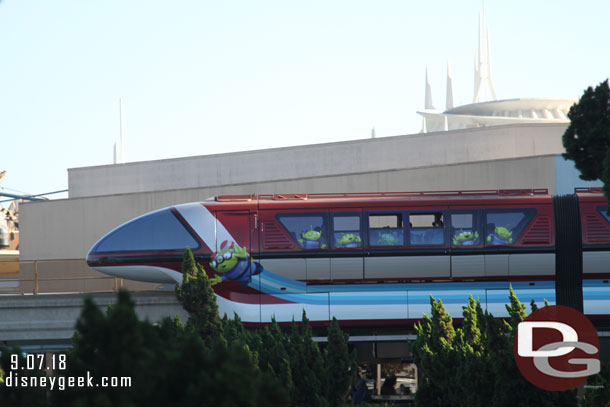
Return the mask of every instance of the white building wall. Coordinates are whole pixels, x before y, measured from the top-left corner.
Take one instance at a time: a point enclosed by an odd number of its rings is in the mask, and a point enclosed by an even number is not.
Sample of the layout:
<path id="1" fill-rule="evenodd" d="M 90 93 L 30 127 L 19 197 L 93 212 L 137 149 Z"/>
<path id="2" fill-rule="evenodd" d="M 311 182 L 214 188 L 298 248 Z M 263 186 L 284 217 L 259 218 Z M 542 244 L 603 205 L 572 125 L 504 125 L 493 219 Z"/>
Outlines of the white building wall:
<path id="1" fill-rule="evenodd" d="M 515 124 L 504 126 L 370 139 L 233 153 L 113 165 L 69 169 L 69 194 L 70 198 L 128 193 L 244 184 L 392 171 L 406 169 L 454 165 L 464 163 L 546 155 L 563 153 L 561 137 L 566 128 L 565 124 Z"/>

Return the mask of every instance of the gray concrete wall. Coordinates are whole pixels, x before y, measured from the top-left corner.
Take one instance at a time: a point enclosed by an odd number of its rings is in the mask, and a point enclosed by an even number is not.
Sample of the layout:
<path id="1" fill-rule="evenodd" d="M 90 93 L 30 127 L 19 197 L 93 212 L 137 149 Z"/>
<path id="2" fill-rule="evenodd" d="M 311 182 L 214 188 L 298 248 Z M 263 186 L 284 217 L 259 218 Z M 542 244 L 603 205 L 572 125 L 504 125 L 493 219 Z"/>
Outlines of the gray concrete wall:
<path id="1" fill-rule="evenodd" d="M 85 298 L 90 295 L 98 305 L 105 310 L 109 304 L 116 303 L 116 294 L 99 294 L 90 294 L 33 295 L 21 296 L 10 295 L 0 296 L 0 341 L 12 344 L 53 343 L 63 342 L 69 344 L 74 331 L 76 321 L 82 310 Z M 173 292 L 157 292 L 155 293 L 135 293 L 131 295 L 136 305 L 136 311 L 140 319 L 146 319 L 156 323 L 166 317 L 174 318 L 177 314 L 182 321 L 186 321 L 188 315 L 177 301 Z"/>
<path id="2" fill-rule="evenodd" d="M 567 124 L 515 124 L 511 125 L 380 138 L 213 155 L 92 167 L 69 169 L 69 194 L 71 198 L 127 193 L 263 183 L 285 181 L 304 178 L 335 177 L 353 174 L 389 172 L 404 169 L 438 167 L 467 163 L 556 154 L 564 152 L 560 138 L 566 128 Z"/>
<path id="3" fill-rule="evenodd" d="M 115 291 L 119 288 L 125 288 L 133 291 L 154 290 L 164 285 L 126 280 L 112 277 L 94 270 L 88 267 L 83 257 L 78 259 L 42 259 L 33 261 L 21 260 L 19 265 L 20 269 L 18 277 L 17 286 L 9 291 L 28 294 L 35 293 L 95 292 L 110 292 Z M 7 289 L 1 292 L 9 292 Z"/>
<path id="4" fill-rule="evenodd" d="M 273 181 L 190 189 L 113 195 L 84 198 L 25 203 L 21 205 L 21 261 L 60 259 L 84 259 L 91 246 L 102 236 L 117 226 L 139 215 L 174 204 L 197 201 L 220 194 L 302 192 L 334 192 L 432 190 L 486 189 L 505 188 L 547 188 L 554 194 L 555 181 L 554 156 L 539 156 L 525 158 L 480 162 L 443 166 L 357 173 L 349 175 L 327 176 L 295 179 L 278 182 Z"/>

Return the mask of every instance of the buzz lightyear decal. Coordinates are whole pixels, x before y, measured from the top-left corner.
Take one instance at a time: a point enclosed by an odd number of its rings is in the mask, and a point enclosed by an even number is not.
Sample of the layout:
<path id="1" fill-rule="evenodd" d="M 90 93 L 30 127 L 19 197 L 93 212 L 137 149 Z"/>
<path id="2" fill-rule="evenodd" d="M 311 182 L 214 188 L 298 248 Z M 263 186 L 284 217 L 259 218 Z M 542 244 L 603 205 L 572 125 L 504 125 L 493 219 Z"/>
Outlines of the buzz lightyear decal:
<path id="1" fill-rule="evenodd" d="M 478 232 L 464 231 L 460 230 L 460 233 L 454 235 L 453 240 L 453 246 L 470 246 L 478 244 L 479 236 Z"/>
<path id="2" fill-rule="evenodd" d="M 210 263 L 211 268 L 218 274 L 211 279 L 211 284 L 214 285 L 226 280 L 230 279 L 247 285 L 251 280 L 252 276 L 259 274 L 264 270 L 260 263 L 252 261 L 251 257 L 247 251 L 247 247 L 241 247 L 234 242 L 225 240 L 222 243 L 218 252 L 212 255 Z"/>
<path id="3" fill-rule="evenodd" d="M 302 247 L 306 249 L 325 249 L 327 244 L 323 244 L 321 240 L 322 235 L 321 228 L 318 227 L 314 228 L 310 225 L 310 230 L 301 233 L 301 239 L 298 240 Z"/>
<path id="4" fill-rule="evenodd" d="M 513 243 L 512 232 L 508 227 L 508 224 L 506 228 L 501 226 L 495 228 L 494 231 L 487 236 L 487 243 L 495 245 L 505 245 Z"/>

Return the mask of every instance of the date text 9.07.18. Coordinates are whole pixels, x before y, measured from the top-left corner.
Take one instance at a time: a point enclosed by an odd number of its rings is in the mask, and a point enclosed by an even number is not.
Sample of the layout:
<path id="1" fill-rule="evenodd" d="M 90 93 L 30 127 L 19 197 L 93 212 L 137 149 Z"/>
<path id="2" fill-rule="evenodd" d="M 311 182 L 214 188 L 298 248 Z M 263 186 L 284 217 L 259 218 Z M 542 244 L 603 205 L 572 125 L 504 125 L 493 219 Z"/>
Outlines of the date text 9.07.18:
<path id="1" fill-rule="evenodd" d="M 14 371 L 23 370 L 33 371 L 36 370 L 66 370 L 66 354 L 59 354 L 50 354 L 47 358 L 45 354 L 25 354 L 23 358 L 20 358 L 18 354 L 11 354 L 11 359 L 10 370 Z"/>

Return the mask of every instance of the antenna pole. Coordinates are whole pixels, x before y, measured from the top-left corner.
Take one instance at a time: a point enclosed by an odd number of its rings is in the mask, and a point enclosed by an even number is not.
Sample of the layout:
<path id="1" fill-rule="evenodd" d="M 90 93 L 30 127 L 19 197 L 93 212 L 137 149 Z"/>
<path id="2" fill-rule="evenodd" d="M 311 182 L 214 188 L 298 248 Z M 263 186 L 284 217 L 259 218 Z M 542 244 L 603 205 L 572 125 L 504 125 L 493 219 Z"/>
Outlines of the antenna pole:
<path id="1" fill-rule="evenodd" d="M 120 99 L 120 136 L 119 157 L 119 163 L 125 163 L 124 141 L 124 135 L 123 114 L 123 102 L 121 97 Z"/>

